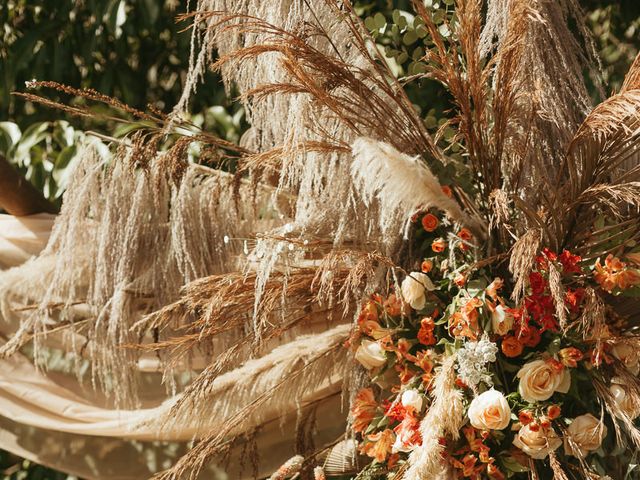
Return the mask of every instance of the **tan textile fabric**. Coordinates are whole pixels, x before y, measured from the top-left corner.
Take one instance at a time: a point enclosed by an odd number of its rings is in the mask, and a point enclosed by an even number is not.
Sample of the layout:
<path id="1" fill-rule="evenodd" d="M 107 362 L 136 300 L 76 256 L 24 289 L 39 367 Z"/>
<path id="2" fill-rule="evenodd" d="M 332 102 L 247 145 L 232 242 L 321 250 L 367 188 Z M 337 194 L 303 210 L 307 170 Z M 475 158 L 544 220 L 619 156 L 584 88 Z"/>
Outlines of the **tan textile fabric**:
<path id="1" fill-rule="evenodd" d="M 318 335 L 290 338 L 290 342 L 221 375 L 214 381 L 207 397 L 212 407 L 204 419 L 181 420 L 167 427 L 160 421 L 180 395 L 167 397 L 153 358 L 141 360 L 139 370 L 143 373 L 144 389 L 143 408 L 132 410 L 112 409 L 108 400 L 89 386 L 91 382 L 80 382 L 74 373 L 66 373 L 56 367 L 44 372 L 37 369 L 26 355 L 19 353 L 0 361 L 0 448 L 45 465 L 88 479 L 142 479 L 169 466 L 184 453 L 187 443 L 198 435 L 214 431 L 229 417 L 272 385 L 288 368 L 302 357 L 312 343 L 316 346 L 329 345 L 348 332 L 348 325 L 337 326 L 327 331 L 327 324 L 319 325 Z M 333 372 L 329 367 L 300 398 L 300 403 L 288 406 L 284 411 L 270 406 L 255 413 L 255 422 L 263 426 L 249 442 L 262 452 L 269 451 L 269 458 L 261 458 L 259 475 L 268 475 L 295 452 L 296 418 L 300 412 L 313 410 L 317 419 L 315 441 L 331 442 L 344 431 L 344 421 L 331 414 L 340 410 L 342 384 L 340 366 L 336 364 Z M 27 260 L 45 247 L 54 219 L 52 215 L 37 215 L 21 218 L 0 214 L 0 269 L 16 266 Z M 252 464 L 240 458 L 243 449 L 239 447 L 223 470 L 239 475 L 240 465 Z M 0 337 L 7 338 L 17 326 L 0 317 Z M 50 344 L 54 356 L 65 343 L 52 334 Z M 203 478 L 215 478 L 216 467 L 211 467 L 203 473 Z M 239 478 L 253 478 L 254 471 L 247 471 Z M 241 393 L 243 385 L 251 386 Z"/>
<path id="2" fill-rule="evenodd" d="M 22 264 L 33 255 L 37 254 L 43 249 L 47 242 L 55 219 L 55 215 L 47 214 L 38 214 L 25 217 L 15 217 L 10 215 L 0 214 L 0 269 L 4 269 Z"/>

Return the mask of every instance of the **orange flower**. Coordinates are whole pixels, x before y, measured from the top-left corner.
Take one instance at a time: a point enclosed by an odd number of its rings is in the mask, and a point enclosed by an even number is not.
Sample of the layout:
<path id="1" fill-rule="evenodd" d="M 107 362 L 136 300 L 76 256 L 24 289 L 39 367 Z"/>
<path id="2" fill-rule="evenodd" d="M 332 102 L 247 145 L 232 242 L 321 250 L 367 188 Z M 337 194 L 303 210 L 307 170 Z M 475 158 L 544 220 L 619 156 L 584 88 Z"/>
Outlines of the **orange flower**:
<path id="1" fill-rule="evenodd" d="M 424 273 L 429 273 L 433 268 L 433 262 L 430 260 L 426 260 L 422 262 L 421 267 L 421 271 Z"/>
<path id="2" fill-rule="evenodd" d="M 367 436 L 368 442 L 363 445 L 363 452 L 368 456 L 375 459 L 378 463 L 384 462 L 390 452 L 391 452 L 392 446 L 395 440 L 395 435 L 392 430 L 388 429 L 383 431 L 373 434 Z"/>
<path id="3" fill-rule="evenodd" d="M 493 463 L 489 463 L 487 466 L 487 473 L 490 477 L 490 478 L 498 480 L 503 480 L 506 478 L 505 476 L 497 466 Z"/>
<path id="4" fill-rule="evenodd" d="M 422 219 L 422 225 L 425 231 L 429 232 L 433 232 L 438 226 L 439 225 L 439 221 L 437 217 L 430 213 L 427 213 Z"/>
<path id="5" fill-rule="evenodd" d="M 351 407 L 352 425 L 354 432 L 362 432 L 367 428 L 375 416 L 377 407 L 378 406 L 371 388 L 366 388 L 360 390 L 357 394 Z"/>
<path id="6" fill-rule="evenodd" d="M 434 320 L 430 317 L 426 317 L 421 320 L 421 326 L 419 330 L 417 335 L 418 341 L 424 345 L 428 346 L 436 344 L 436 339 L 433 333 L 435 328 Z"/>
<path id="7" fill-rule="evenodd" d="M 452 189 L 448 186 L 446 185 L 442 185 L 444 186 L 441 186 L 442 191 L 447 197 L 451 198 L 453 197 L 453 193 Z"/>
<path id="8" fill-rule="evenodd" d="M 446 248 L 446 244 L 445 240 L 441 238 L 437 238 L 432 242 L 431 247 L 434 252 L 439 253 L 443 252 Z"/>
<path id="9" fill-rule="evenodd" d="M 560 350 L 558 354 L 563 365 L 573 368 L 577 368 L 577 363 L 583 359 L 583 353 L 575 347 L 568 347 Z"/>
<path id="10" fill-rule="evenodd" d="M 626 264 L 616 257 L 610 254 L 606 257 L 604 266 L 600 264 L 600 260 L 596 261 L 594 277 L 595 279 L 605 291 L 610 292 L 617 288 L 623 290 L 635 285 L 640 284 L 640 274 L 638 270 L 627 268 Z"/>
<path id="11" fill-rule="evenodd" d="M 466 337 L 476 341 L 479 333 L 478 318 L 478 308 L 483 305 L 482 301 L 478 298 L 471 298 L 462 307 L 460 311 L 454 313 L 449 322 L 449 328 L 452 334 L 456 337 Z"/>
<path id="12" fill-rule="evenodd" d="M 532 348 L 536 347 L 539 343 L 541 339 L 541 335 L 539 329 L 532 326 L 527 326 L 526 329 L 521 329 L 517 339 L 525 346 Z"/>
<path id="13" fill-rule="evenodd" d="M 391 294 L 384 302 L 384 308 L 387 314 L 391 316 L 400 316 L 403 310 L 402 307 L 402 303 L 399 297 L 395 294 Z"/>
<path id="14" fill-rule="evenodd" d="M 508 336 L 503 339 L 501 345 L 501 350 L 507 357 L 512 358 L 518 357 L 523 351 L 523 346 L 521 342 L 514 336 Z"/>
<path id="15" fill-rule="evenodd" d="M 469 241 L 473 238 L 473 234 L 466 228 L 462 228 L 457 234 L 459 238 L 465 241 Z"/>

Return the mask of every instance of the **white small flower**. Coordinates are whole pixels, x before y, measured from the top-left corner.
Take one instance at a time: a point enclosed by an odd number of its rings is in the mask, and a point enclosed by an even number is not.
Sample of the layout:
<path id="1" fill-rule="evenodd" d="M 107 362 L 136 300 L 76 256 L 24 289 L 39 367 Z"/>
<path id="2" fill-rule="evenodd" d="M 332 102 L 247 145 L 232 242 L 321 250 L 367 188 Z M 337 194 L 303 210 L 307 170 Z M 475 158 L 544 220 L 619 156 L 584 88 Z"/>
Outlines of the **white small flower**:
<path id="1" fill-rule="evenodd" d="M 421 272 L 412 272 L 404 279 L 401 285 L 401 291 L 403 299 L 415 310 L 421 310 L 426 305 L 426 292 L 429 291 L 435 290 L 435 286 L 427 275 Z"/>
<path id="2" fill-rule="evenodd" d="M 356 352 L 355 356 L 356 360 L 369 370 L 383 365 L 386 361 L 386 355 L 384 350 L 378 342 L 368 340 L 364 339 L 361 343 Z"/>
<path id="3" fill-rule="evenodd" d="M 470 387 L 476 386 L 482 382 L 490 386 L 493 385 L 491 377 L 486 368 L 486 364 L 495 362 L 498 351 L 497 345 L 489 340 L 488 336 L 484 335 L 478 342 L 471 341 L 467 342 L 457 352 L 457 368 L 459 377 L 464 383 Z"/>
<path id="4" fill-rule="evenodd" d="M 423 399 L 421 394 L 415 389 L 410 389 L 404 391 L 401 397 L 401 402 L 404 407 L 413 407 L 416 412 L 420 412 L 422 408 L 423 403 Z"/>

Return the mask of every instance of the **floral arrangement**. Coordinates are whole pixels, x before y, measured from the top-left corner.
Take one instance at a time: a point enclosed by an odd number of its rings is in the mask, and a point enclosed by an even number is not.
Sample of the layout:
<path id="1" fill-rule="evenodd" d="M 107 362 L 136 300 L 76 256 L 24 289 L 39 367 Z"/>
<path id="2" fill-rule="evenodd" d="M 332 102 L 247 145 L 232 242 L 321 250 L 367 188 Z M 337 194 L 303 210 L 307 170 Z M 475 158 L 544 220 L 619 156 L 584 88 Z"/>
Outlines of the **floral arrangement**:
<path id="1" fill-rule="evenodd" d="M 373 385 L 359 390 L 351 408 L 352 427 L 358 436 L 360 451 L 372 460 L 365 471 L 389 474 L 387 478 L 402 478 L 409 455 L 426 441 L 424 434 L 434 434 L 420 425 L 432 408 L 439 408 L 434 395 L 447 395 L 446 415 L 460 407 L 466 412 L 458 430 L 435 438 L 441 448 L 437 451 L 455 478 L 517 478 L 529 471 L 536 475 L 537 463 L 564 461 L 573 468 L 604 474 L 606 458 L 616 450 L 617 421 L 632 422 L 640 413 L 640 398 L 627 379 L 638 373 L 640 356 L 631 339 L 613 342 L 618 333 L 612 324 L 585 329 L 583 322 L 596 290 L 609 295 L 636 295 L 640 284 L 640 253 L 627 252 L 623 260 L 611 254 L 592 263 L 566 250 L 557 253 L 545 248 L 537 254 L 523 298 L 514 297 L 508 278 L 494 276 L 495 270 L 473 264 L 474 236 L 466 227 L 455 231 L 452 225 L 432 211 L 414 217 L 414 244 L 422 257 L 419 271 L 411 272 L 386 296 L 374 294 L 362 305 L 355 332 L 348 342 L 358 362 L 369 371 Z M 444 392 L 438 375 L 450 375 L 453 380 L 448 392 Z M 607 409 L 597 399 L 604 396 Z"/>

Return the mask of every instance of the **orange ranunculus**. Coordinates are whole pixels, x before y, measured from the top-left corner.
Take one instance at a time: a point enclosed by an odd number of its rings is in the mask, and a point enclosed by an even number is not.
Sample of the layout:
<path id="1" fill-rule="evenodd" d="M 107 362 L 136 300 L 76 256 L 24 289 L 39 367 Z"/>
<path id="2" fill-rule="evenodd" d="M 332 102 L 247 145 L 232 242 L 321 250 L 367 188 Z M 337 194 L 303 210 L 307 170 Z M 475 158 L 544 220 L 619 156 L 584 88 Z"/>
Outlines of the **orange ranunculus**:
<path id="1" fill-rule="evenodd" d="M 381 463 L 385 461 L 389 453 L 391 453 L 392 447 L 395 441 L 395 435 L 391 429 L 385 429 L 387 430 L 373 434 L 367 436 L 368 442 L 363 445 L 363 452 L 368 456 L 375 459 L 377 462 Z"/>
<path id="2" fill-rule="evenodd" d="M 364 388 L 357 393 L 350 411 L 352 419 L 352 427 L 355 432 L 362 432 L 367 428 L 374 417 L 378 406 L 371 388 Z"/>
<path id="3" fill-rule="evenodd" d="M 437 238 L 432 242 L 431 247 L 434 252 L 439 253 L 443 252 L 446 248 L 446 244 L 445 240 L 441 238 Z"/>
<path id="4" fill-rule="evenodd" d="M 427 214 L 422 217 L 422 225 L 425 231 L 429 232 L 433 232 L 438 227 L 439 223 L 439 221 L 437 217 L 430 213 Z"/>
<path id="5" fill-rule="evenodd" d="M 426 260 L 422 262 L 421 267 L 421 271 L 424 273 L 429 273 L 433 268 L 433 262 L 430 260 Z"/>
<path id="6" fill-rule="evenodd" d="M 566 367 L 576 368 L 579 361 L 583 360 L 583 353 L 578 349 L 574 347 L 568 347 L 560 350 L 558 354 L 563 365 L 568 366 Z"/>
<path id="7" fill-rule="evenodd" d="M 442 185 L 444 186 L 441 186 L 442 191 L 447 197 L 451 198 L 453 197 L 453 193 L 452 189 L 448 186 L 446 185 Z"/>
<path id="8" fill-rule="evenodd" d="M 523 344 L 514 336 L 508 336 L 503 339 L 501 345 L 501 350 L 507 357 L 512 358 L 518 357 L 522 353 L 523 349 Z"/>

